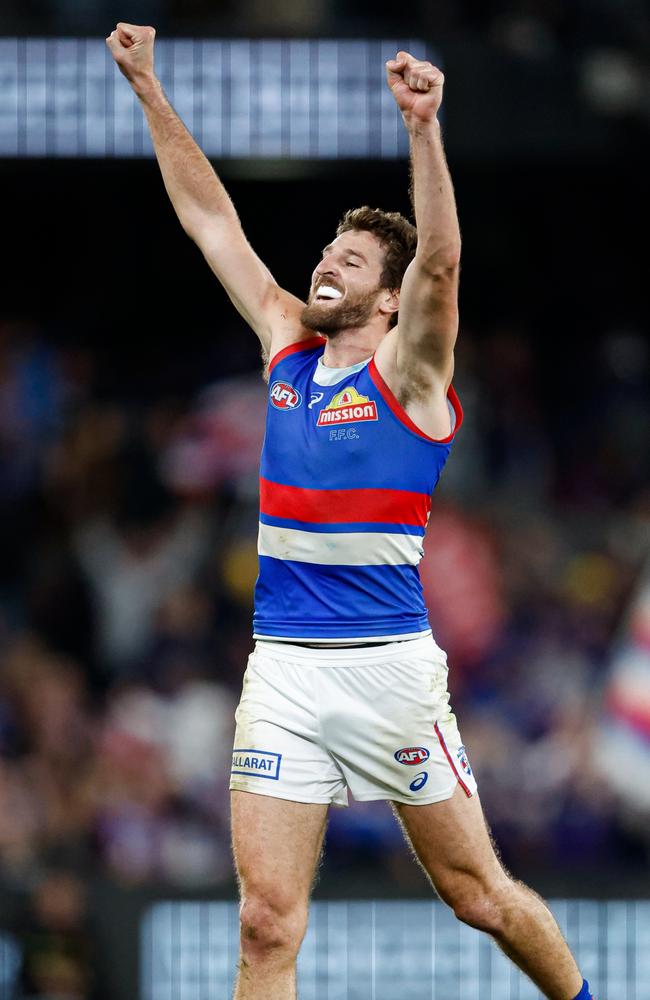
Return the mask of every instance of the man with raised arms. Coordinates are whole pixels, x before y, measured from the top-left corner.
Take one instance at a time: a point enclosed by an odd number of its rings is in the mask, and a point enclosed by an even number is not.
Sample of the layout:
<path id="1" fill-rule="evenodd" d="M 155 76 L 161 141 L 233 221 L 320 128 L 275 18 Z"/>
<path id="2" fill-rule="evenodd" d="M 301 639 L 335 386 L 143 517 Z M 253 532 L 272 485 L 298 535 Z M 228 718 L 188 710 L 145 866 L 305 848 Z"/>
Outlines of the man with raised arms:
<path id="1" fill-rule="evenodd" d="M 241 895 L 241 949 L 235 1000 L 288 1000 L 296 996 L 295 961 L 306 928 L 310 891 L 321 850 L 329 805 L 347 805 L 349 790 L 357 800 L 388 799 L 438 894 L 463 921 L 488 933 L 551 1000 L 588 1000 L 589 991 L 550 911 L 536 894 L 509 876 L 495 854 L 478 798 L 476 782 L 449 703 L 446 657 L 432 637 L 417 570 L 433 492 L 463 417 L 451 383 L 457 316 L 460 235 L 452 185 L 443 152 L 438 117 L 444 79 L 439 69 L 402 51 L 386 64 L 387 80 L 410 138 L 416 228 L 398 214 L 365 207 L 347 211 L 313 271 L 307 302 L 280 288 L 246 240 L 232 202 L 212 168 L 168 102 L 153 69 L 154 29 L 119 23 L 106 42 L 144 108 L 166 189 L 185 231 L 194 240 L 241 315 L 258 336 L 269 363 L 269 403 L 260 481 L 259 574 L 255 592 L 254 649 L 247 667 L 237 721 L 231 778 L 233 847 Z"/>

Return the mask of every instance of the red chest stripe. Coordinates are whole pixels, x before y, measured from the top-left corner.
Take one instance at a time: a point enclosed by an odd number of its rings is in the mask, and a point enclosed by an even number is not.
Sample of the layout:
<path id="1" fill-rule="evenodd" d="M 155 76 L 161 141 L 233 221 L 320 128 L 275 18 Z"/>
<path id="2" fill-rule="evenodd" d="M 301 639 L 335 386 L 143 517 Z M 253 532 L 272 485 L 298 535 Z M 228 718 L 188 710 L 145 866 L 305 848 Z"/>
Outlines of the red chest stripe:
<path id="1" fill-rule="evenodd" d="M 402 490 L 361 488 L 357 489 L 323 490 L 296 487 L 277 484 L 260 477 L 261 512 L 267 515 L 317 523 L 353 523 L 357 522 L 396 523 L 425 527 L 431 504 L 431 497 L 426 494 Z"/>

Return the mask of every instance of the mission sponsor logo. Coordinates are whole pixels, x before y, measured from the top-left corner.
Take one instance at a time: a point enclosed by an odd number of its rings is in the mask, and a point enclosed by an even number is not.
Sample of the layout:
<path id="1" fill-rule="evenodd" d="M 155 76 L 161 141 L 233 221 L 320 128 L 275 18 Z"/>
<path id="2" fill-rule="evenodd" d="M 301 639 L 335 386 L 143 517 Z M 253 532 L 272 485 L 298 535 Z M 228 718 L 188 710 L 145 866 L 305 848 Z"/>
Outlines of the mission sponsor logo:
<path id="1" fill-rule="evenodd" d="M 235 748 L 232 753 L 232 763 L 231 774 L 236 774 L 278 780 L 280 771 L 281 754 L 262 750 L 242 749 Z"/>
<path id="2" fill-rule="evenodd" d="M 409 766 L 414 766 L 423 763 L 429 759 L 430 753 L 427 748 L 417 746 L 415 747 L 404 747 L 395 752 L 394 757 L 400 763 Z"/>
<path id="3" fill-rule="evenodd" d="M 320 410 L 317 422 L 318 427 L 337 425 L 345 423 L 368 421 L 374 421 L 378 419 L 376 402 L 362 395 L 352 386 L 348 386 L 335 395 L 326 408 Z"/>
<path id="4" fill-rule="evenodd" d="M 301 393 L 289 383 L 282 381 L 277 381 L 272 384 L 270 391 L 270 401 L 275 408 L 282 410 L 293 410 L 300 406 L 302 399 Z"/>

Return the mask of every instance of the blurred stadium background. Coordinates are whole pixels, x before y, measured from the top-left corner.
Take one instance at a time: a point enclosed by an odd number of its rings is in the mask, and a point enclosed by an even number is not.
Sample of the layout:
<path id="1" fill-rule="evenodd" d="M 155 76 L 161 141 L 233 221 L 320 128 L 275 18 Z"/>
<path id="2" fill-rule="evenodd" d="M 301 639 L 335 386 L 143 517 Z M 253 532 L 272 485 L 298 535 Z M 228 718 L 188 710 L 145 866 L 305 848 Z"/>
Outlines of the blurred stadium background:
<path id="1" fill-rule="evenodd" d="M 142 0 L 123 6 L 108 0 L 5 0 L 0 15 L 0 162 L 3 256 L 0 337 L 0 992 L 1 1000 L 211 1000 L 228 996 L 236 937 L 235 889 L 229 855 L 227 769 L 236 701 L 250 644 L 251 594 L 255 573 L 257 469 L 265 400 L 256 338 L 243 325 L 172 214 L 131 93 L 103 51 L 103 38 L 119 19 L 157 25 L 162 75 L 177 107 L 214 158 L 254 246 L 285 286 L 302 295 L 317 253 L 345 208 L 363 203 L 409 212 L 402 134 L 383 98 L 383 60 L 394 45 L 434 54 L 446 72 L 445 133 L 465 241 L 456 383 L 467 420 L 434 502 L 423 578 L 438 642 L 449 651 L 453 699 L 490 823 L 508 869 L 548 896 L 601 1000 L 638 1000 L 650 996 L 650 462 L 649 350 L 645 311 L 647 241 L 640 220 L 649 167 L 648 11 L 639 0 L 414 0 L 410 5 L 332 0 Z M 310 931 L 301 958 L 302 997 L 318 1000 L 525 999 L 539 996 L 472 932 L 453 924 L 412 862 L 386 805 L 367 802 L 332 814 Z"/>

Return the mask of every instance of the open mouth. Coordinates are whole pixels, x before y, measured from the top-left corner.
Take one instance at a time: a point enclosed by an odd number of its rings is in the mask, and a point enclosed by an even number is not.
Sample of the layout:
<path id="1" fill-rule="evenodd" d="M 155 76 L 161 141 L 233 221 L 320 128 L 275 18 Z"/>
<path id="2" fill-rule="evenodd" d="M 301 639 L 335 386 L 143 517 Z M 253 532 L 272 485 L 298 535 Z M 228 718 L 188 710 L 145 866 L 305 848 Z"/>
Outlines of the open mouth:
<path id="1" fill-rule="evenodd" d="M 315 296 L 315 301 L 320 301 L 337 300 L 342 298 L 342 292 L 330 285 L 321 285 L 317 290 Z"/>

